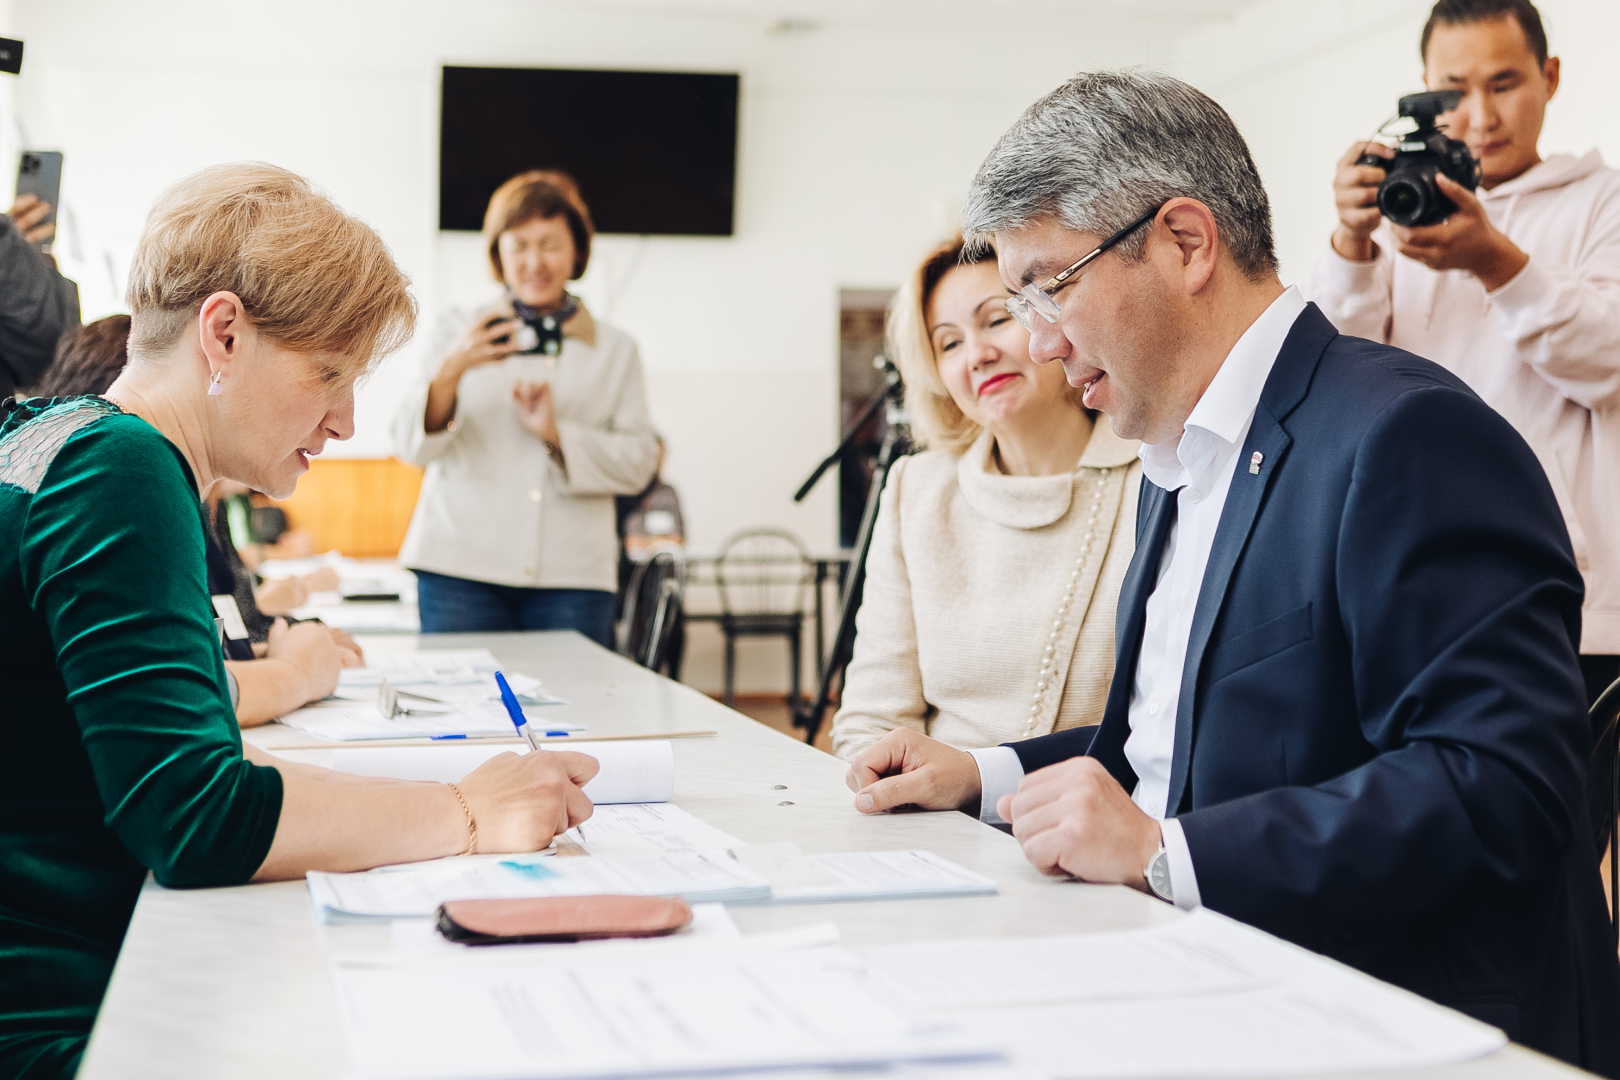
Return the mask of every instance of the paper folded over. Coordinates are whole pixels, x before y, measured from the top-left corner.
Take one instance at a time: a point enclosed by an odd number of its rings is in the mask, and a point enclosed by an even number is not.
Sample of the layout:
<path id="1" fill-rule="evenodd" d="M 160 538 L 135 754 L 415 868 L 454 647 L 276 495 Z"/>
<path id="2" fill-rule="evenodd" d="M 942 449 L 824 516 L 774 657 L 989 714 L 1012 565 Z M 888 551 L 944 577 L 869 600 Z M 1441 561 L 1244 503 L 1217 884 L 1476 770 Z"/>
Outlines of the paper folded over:
<path id="1" fill-rule="evenodd" d="M 666 740 L 627 742 L 573 742 L 543 747 L 548 751 L 568 751 L 596 758 L 601 770 L 583 789 L 594 804 L 668 802 L 674 791 L 674 760 L 672 744 Z M 442 782 L 457 782 L 499 753 L 529 753 L 528 747 L 520 745 L 485 746 L 471 744 L 450 746 L 339 748 L 332 752 L 332 769 L 359 775 Z"/>

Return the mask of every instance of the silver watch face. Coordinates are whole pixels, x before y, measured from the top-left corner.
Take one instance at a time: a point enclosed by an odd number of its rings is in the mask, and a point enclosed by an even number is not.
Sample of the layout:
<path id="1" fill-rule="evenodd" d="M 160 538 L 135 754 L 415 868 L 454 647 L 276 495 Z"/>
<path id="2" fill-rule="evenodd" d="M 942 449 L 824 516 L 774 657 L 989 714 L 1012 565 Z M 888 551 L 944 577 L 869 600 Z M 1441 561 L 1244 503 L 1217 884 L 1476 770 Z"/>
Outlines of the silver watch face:
<path id="1" fill-rule="evenodd" d="M 1151 861 L 1145 875 L 1150 888 L 1158 897 L 1168 902 L 1174 902 L 1166 849 L 1161 848 Z"/>

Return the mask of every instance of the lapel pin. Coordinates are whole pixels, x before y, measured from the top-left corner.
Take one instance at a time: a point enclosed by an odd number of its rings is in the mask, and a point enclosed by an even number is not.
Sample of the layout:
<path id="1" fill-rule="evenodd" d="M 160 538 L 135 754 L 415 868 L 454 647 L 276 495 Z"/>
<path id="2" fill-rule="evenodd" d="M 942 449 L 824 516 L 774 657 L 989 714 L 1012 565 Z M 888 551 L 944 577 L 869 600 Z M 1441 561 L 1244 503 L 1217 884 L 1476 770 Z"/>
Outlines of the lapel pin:
<path id="1" fill-rule="evenodd" d="M 1248 472 L 1252 475 L 1258 475 L 1264 459 L 1263 453 L 1256 451 L 1251 456 L 1248 468 Z"/>

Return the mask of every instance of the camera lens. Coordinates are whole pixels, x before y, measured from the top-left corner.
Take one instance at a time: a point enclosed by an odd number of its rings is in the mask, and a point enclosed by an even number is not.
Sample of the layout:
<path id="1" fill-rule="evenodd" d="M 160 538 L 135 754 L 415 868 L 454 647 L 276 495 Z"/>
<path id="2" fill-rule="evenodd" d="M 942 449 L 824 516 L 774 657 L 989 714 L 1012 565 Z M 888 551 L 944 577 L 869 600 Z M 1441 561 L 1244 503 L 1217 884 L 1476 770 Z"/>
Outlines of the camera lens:
<path id="1" fill-rule="evenodd" d="M 1424 194 L 1417 185 L 1405 180 L 1388 183 L 1380 195 L 1379 200 L 1380 208 L 1385 216 L 1398 223 L 1421 216 L 1424 203 Z"/>

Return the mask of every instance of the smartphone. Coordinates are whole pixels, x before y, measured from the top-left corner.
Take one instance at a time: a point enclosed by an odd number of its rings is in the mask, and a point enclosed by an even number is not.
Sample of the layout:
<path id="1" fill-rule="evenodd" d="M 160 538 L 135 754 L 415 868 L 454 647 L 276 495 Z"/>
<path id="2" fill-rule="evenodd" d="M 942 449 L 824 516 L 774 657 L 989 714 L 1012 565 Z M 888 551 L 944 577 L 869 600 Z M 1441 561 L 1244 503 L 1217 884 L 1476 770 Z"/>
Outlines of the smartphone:
<path id="1" fill-rule="evenodd" d="M 49 213 L 37 225 L 55 224 L 60 201 L 60 190 L 63 160 L 62 152 L 24 150 L 20 158 L 16 191 L 17 196 L 33 193 L 50 206 Z M 45 240 L 36 245 L 42 252 L 49 252 L 52 240 Z"/>

